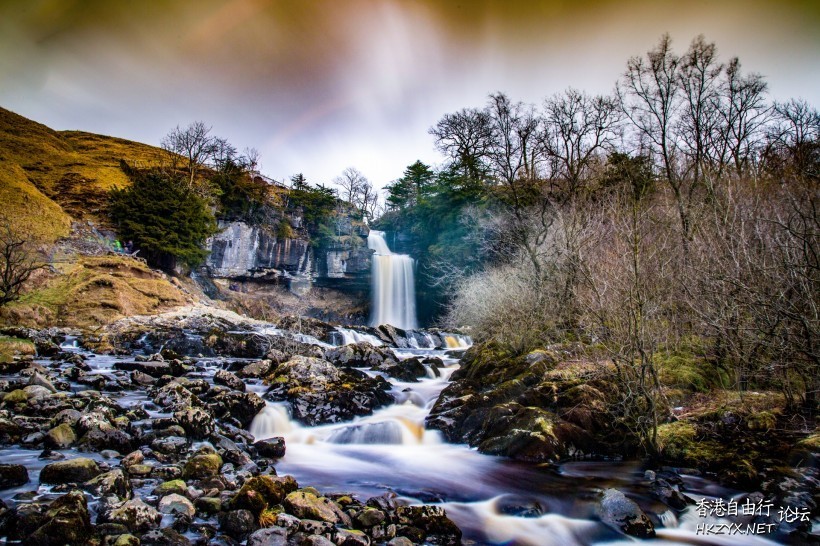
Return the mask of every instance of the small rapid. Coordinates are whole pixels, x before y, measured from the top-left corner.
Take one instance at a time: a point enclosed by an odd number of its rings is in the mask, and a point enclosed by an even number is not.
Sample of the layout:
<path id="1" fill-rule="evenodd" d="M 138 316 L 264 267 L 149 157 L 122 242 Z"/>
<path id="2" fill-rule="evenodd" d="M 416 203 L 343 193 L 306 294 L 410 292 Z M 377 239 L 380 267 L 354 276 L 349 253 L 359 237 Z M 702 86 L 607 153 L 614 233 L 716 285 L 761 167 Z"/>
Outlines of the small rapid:
<path id="1" fill-rule="evenodd" d="M 519 462 L 483 454 L 467 446 L 446 443 L 438 431 L 425 429 L 425 418 L 459 364 L 452 349 L 463 350 L 469 345 L 469 338 L 453 335 L 441 335 L 448 349 L 421 349 L 414 347 L 391 349 L 398 358 L 425 356 L 442 358 L 445 365 L 415 383 L 403 382 L 388 377 L 396 403 L 348 422 L 308 427 L 292 421 L 285 404 L 269 402 L 251 424 L 250 432 L 259 439 L 282 435 L 287 445 L 286 454 L 276 465 L 278 473 L 290 474 L 327 492 L 350 492 L 365 498 L 390 492 L 411 503 L 440 503 L 464 533 L 464 538 L 475 544 L 495 544 L 580 546 L 635 543 L 599 521 L 595 501 L 603 489 L 613 486 L 658 509 L 657 538 L 645 541 L 652 544 L 776 544 L 760 536 L 703 537 L 697 534 L 698 517 L 691 507 L 677 516 L 646 495 L 641 467 L 635 462 L 577 461 L 555 467 Z M 736 493 L 699 478 L 690 480 L 685 476 L 687 494 L 696 499 L 711 495 L 727 498 Z M 352 333 L 340 332 L 340 340 L 356 340 Z"/>

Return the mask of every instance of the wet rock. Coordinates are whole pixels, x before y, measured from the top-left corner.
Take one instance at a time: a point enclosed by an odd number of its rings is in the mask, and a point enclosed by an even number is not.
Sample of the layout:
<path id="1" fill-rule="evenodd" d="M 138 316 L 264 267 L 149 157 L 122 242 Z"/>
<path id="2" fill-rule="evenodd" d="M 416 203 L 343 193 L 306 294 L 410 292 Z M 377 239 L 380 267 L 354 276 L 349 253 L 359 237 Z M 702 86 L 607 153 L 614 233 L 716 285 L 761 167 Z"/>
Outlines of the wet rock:
<path id="1" fill-rule="evenodd" d="M 315 358 L 296 356 L 279 366 L 266 380 L 271 386 L 266 396 L 272 400 L 290 402 L 294 419 L 309 426 L 345 421 L 361 415 L 369 415 L 375 409 L 393 401 L 389 383 L 381 377 L 371 378 L 359 370 L 353 369 L 340 370 L 329 362 Z"/>
<path id="2" fill-rule="evenodd" d="M 43 387 L 47 389 L 51 392 L 55 394 L 58 390 L 50 380 L 42 374 L 36 372 L 29 378 L 29 385 L 37 385 Z"/>
<path id="3" fill-rule="evenodd" d="M 217 476 L 221 467 L 223 462 L 221 457 L 216 453 L 201 453 L 190 458 L 184 465 L 182 475 L 183 479 L 199 479 Z"/>
<path id="4" fill-rule="evenodd" d="M 349 517 L 330 499 L 326 497 L 321 497 L 307 489 L 302 489 L 288 494 L 284 499 L 283 504 L 288 512 L 301 519 L 309 519 L 323 521 L 331 523 L 342 523 L 348 526 L 350 525 Z"/>
<path id="5" fill-rule="evenodd" d="M 444 545 L 461 545 L 461 530 L 447 516 L 445 511 L 441 506 L 423 506 L 406 506 L 398 507 L 397 512 L 399 523 L 415 527 L 424 532 L 428 541 Z"/>
<path id="6" fill-rule="evenodd" d="M 214 383 L 221 385 L 224 385 L 234 390 L 244 392 L 246 389 L 245 383 L 241 379 L 231 372 L 224 370 L 218 370 L 214 376 Z"/>
<path id="7" fill-rule="evenodd" d="M 130 362 L 123 362 L 119 361 L 114 363 L 114 369 L 130 372 L 136 372 L 147 375 L 154 378 L 159 378 L 166 375 L 174 375 L 172 371 L 172 367 L 169 363 L 162 361 Z"/>
<path id="8" fill-rule="evenodd" d="M 130 481 L 125 475 L 122 469 L 117 468 L 108 472 L 102 474 L 86 482 L 83 487 L 88 491 L 97 496 L 102 496 L 115 495 L 122 499 L 127 499 L 131 497 L 131 488 Z"/>
<path id="9" fill-rule="evenodd" d="M 161 453 L 168 454 L 179 454 L 186 450 L 189 442 L 184 436 L 168 436 L 163 438 L 157 438 L 151 442 L 151 448 Z"/>
<path id="10" fill-rule="evenodd" d="M 18 464 L 0 464 L 0 490 L 8 489 L 24 485 L 29 482 L 28 472 L 25 466 Z"/>
<path id="11" fill-rule="evenodd" d="M 257 516 L 264 510 L 269 507 L 280 504 L 287 495 L 295 490 L 297 484 L 292 479 L 264 474 L 248 479 L 243 485 L 231 501 L 231 508 L 249 510 Z"/>
<path id="12" fill-rule="evenodd" d="M 65 423 L 63 423 L 49 430 L 44 437 L 44 443 L 45 447 L 53 449 L 67 449 L 76 443 L 77 437 L 71 426 Z"/>
<path id="13" fill-rule="evenodd" d="M 385 521 L 386 517 L 384 512 L 375 508 L 366 507 L 355 516 L 354 521 L 363 528 L 369 528 L 380 524 Z"/>
<path id="14" fill-rule="evenodd" d="M 652 484 L 650 490 L 653 496 L 671 508 L 678 510 L 683 510 L 690 504 L 694 503 L 693 501 L 674 488 L 670 483 L 663 479 L 657 478 Z"/>
<path id="15" fill-rule="evenodd" d="M 287 530 L 281 527 L 273 527 L 257 530 L 250 535 L 247 542 L 247 546 L 286 546 L 288 535 Z"/>
<path id="16" fill-rule="evenodd" d="M 370 538 L 362 531 L 350 529 L 340 529 L 342 528 L 336 530 L 336 538 L 334 542 L 338 546 L 369 546 L 371 543 Z"/>
<path id="17" fill-rule="evenodd" d="M 111 546 L 142 546 L 139 538 L 129 533 L 116 536 L 116 538 L 111 544 Z"/>
<path id="18" fill-rule="evenodd" d="M 51 463 L 45 466 L 40 473 L 40 483 L 56 484 L 69 483 L 83 483 L 101 474 L 101 471 L 97 463 L 91 459 L 82 457 L 69 460 Z"/>
<path id="19" fill-rule="evenodd" d="M 212 416 L 205 410 L 201 408 L 190 408 L 178 411 L 174 414 L 174 418 L 183 428 L 189 437 L 193 439 L 206 439 L 214 433 L 215 429 L 215 424 Z"/>
<path id="20" fill-rule="evenodd" d="M 132 452 L 127 455 L 121 460 L 121 464 L 123 468 L 127 468 L 133 465 L 142 464 L 144 460 L 144 455 L 141 451 L 137 450 Z"/>
<path id="21" fill-rule="evenodd" d="M 281 437 L 275 437 L 254 442 L 253 446 L 261 457 L 278 458 L 284 457 L 286 451 L 285 440 Z"/>
<path id="22" fill-rule="evenodd" d="M 240 541 L 244 540 L 252 533 L 258 529 L 255 516 L 250 511 L 242 509 L 237 510 L 232 510 L 224 514 L 220 519 L 220 530 L 235 539 Z"/>
<path id="23" fill-rule="evenodd" d="M 416 382 L 421 377 L 425 377 L 427 373 L 425 367 L 418 358 L 410 358 L 395 362 L 390 363 L 386 362 L 378 366 L 372 368 L 400 381 L 409 382 Z"/>
<path id="24" fill-rule="evenodd" d="M 635 502 L 628 498 L 620 491 L 610 488 L 605 491 L 599 505 L 599 515 L 602 521 L 628 535 L 644 538 L 650 538 L 655 536 L 654 526 L 648 517 Z"/>
<path id="25" fill-rule="evenodd" d="M 174 412 L 179 411 L 183 411 L 189 408 L 202 405 L 199 399 L 191 392 L 175 380 L 158 388 L 152 389 L 148 392 L 151 394 L 153 402 L 165 410 Z"/>
<path id="26" fill-rule="evenodd" d="M 254 418 L 265 405 L 264 400 L 255 393 L 249 392 L 226 391 L 218 393 L 209 402 L 209 407 L 215 417 L 220 418 L 230 417 L 236 420 L 242 428 L 247 428 Z"/>
<path id="27" fill-rule="evenodd" d="M 87 544 L 87 540 L 92 531 L 89 512 L 85 496 L 79 491 L 73 491 L 54 500 L 48 508 L 45 514 L 44 523 L 24 539 L 27 544 L 46 546 L 81 545 Z"/>
<path id="28" fill-rule="evenodd" d="M 159 512 L 165 514 L 182 514 L 192 518 L 195 515 L 196 511 L 193 505 L 188 499 L 181 495 L 176 493 L 172 493 L 162 497 L 159 502 L 158 507 Z"/>
<path id="29" fill-rule="evenodd" d="M 158 527 L 163 516 L 157 510 L 147 504 L 140 498 L 136 498 L 125 502 L 113 508 L 105 519 L 109 522 L 122 524 L 128 528 L 131 532 L 143 532 Z"/>
<path id="30" fill-rule="evenodd" d="M 377 347 L 365 341 L 354 344 L 343 345 L 325 352 L 325 359 L 337 366 L 347 367 L 376 368 L 385 365 L 396 364 L 397 360 L 393 353 L 388 350 Z"/>
<path id="31" fill-rule="evenodd" d="M 247 365 L 240 370 L 237 374 L 239 377 L 252 378 L 261 378 L 267 375 L 271 370 L 274 365 L 273 361 L 269 359 L 265 359 Z"/>
<path id="32" fill-rule="evenodd" d="M 164 482 L 155 487 L 152 492 L 152 495 L 160 497 L 166 496 L 172 494 L 186 495 L 188 490 L 184 481 L 180 479 L 175 479 Z"/>
<path id="33" fill-rule="evenodd" d="M 220 498 L 216 497 L 200 497 L 194 500 L 194 505 L 200 513 L 207 515 L 217 514 L 222 511 L 222 502 Z"/>
<path id="34" fill-rule="evenodd" d="M 140 543 L 141 546 L 190 546 L 191 543 L 189 539 L 172 528 L 164 528 L 150 531 L 142 535 Z"/>

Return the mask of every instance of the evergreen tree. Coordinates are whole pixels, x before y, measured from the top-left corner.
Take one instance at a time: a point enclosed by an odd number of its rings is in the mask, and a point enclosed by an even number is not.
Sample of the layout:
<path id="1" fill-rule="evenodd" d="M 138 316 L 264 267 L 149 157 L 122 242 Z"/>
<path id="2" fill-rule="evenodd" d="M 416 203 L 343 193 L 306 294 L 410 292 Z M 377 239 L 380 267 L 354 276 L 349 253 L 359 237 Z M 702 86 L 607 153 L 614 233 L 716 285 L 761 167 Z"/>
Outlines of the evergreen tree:
<path id="1" fill-rule="evenodd" d="M 217 231 L 216 222 L 205 201 L 183 185 L 157 172 L 135 173 L 131 187 L 124 189 L 114 189 L 111 193 L 110 214 L 123 240 L 132 240 L 143 256 L 153 265 L 167 268 L 178 260 L 191 267 L 199 265 L 208 253 L 202 246 L 206 239 Z"/>

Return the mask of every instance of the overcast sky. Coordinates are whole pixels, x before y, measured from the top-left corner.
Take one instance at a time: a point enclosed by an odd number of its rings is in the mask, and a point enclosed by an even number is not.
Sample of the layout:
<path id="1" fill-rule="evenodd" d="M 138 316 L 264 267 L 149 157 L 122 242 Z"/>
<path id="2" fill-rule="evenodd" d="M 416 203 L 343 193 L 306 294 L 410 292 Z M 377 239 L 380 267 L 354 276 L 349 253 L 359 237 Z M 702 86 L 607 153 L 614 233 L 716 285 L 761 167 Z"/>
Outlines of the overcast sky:
<path id="1" fill-rule="evenodd" d="M 171 128 L 201 119 L 240 149 L 253 146 L 260 151 L 262 172 L 281 181 L 300 171 L 312 182 L 329 182 L 349 165 L 358 168 L 378 187 L 400 176 L 406 166 L 418 159 L 435 165 L 441 161 L 426 130 L 447 112 L 484 104 L 489 93 L 502 90 L 515 100 L 535 103 L 570 86 L 592 93 L 610 92 L 630 56 L 644 54 L 667 31 L 680 53 L 698 33 L 717 43 L 722 60 L 739 55 L 743 69 L 764 74 L 774 98 L 802 97 L 817 106 L 820 99 L 820 3 L 813 1 L 702 0 L 525 1 L 277 0 L 124 1 L 112 0 L 0 0 L 0 105 L 56 129 L 76 129 L 126 138 L 156 145 Z"/>

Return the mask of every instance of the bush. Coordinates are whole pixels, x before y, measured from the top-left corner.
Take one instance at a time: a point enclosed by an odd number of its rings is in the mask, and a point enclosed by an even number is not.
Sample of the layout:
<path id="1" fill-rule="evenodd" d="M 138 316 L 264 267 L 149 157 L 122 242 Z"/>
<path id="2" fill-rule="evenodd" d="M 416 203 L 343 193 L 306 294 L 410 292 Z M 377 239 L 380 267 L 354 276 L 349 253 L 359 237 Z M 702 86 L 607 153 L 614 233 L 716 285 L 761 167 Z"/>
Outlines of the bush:
<path id="1" fill-rule="evenodd" d="M 168 268 L 178 260 L 191 267 L 199 265 L 208 253 L 202 246 L 206 239 L 217 231 L 216 222 L 205 201 L 189 189 L 158 172 L 134 173 L 132 186 L 126 189 L 114 189 L 111 193 L 110 214 L 122 239 L 134 241 L 135 245 L 152 265 Z"/>

